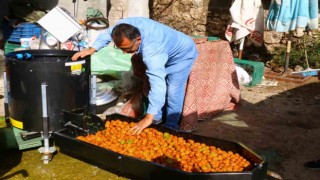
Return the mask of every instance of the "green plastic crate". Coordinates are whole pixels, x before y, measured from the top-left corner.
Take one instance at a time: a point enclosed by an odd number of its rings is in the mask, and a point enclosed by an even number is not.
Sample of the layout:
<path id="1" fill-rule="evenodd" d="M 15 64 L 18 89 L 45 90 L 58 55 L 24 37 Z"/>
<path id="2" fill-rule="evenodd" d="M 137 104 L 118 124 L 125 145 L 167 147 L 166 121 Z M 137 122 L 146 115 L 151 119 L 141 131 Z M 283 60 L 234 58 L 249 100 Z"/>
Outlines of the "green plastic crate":
<path id="1" fill-rule="evenodd" d="M 234 62 L 242 67 L 251 75 L 252 79 L 251 83 L 246 86 L 254 86 L 260 83 L 261 83 L 264 73 L 264 63 L 262 62 L 258 62 L 246 60 L 238 59 L 239 58 L 234 58 Z"/>
<path id="2" fill-rule="evenodd" d="M 20 133 L 23 132 L 27 132 L 22 130 L 21 130 L 17 128 L 13 127 L 13 131 L 19 148 L 19 150 L 29 149 L 31 148 L 38 147 L 42 146 L 42 138 L 40 137 L 35 138 L 28 140 L 23 140 L 21 137 Z"/>
<path id="3" fill-rule="evenodd" d="M 209 36 L 191 36 L 194 38 L 208 38 L 208 41 L 216 41 L 221 39 L 219 37 Z"/>
<path id="4" fill-rule="evenodd" d="M 0 116 L 0 154 L 2 150 L 13 149 L 17 149 L 18 147 L 13 131 L 11 127 L 7 127 L 7 124 L 4 117 L 2 116 Z"/>
<path id="5" fill-rule="evenodd" d="M 18 43 L 9 43 L 8 40 L 5 44 L 4 49 L 5 54 L 9 53 L 14 51 L 14 49 L 19 48 L 22 46 Z"/>

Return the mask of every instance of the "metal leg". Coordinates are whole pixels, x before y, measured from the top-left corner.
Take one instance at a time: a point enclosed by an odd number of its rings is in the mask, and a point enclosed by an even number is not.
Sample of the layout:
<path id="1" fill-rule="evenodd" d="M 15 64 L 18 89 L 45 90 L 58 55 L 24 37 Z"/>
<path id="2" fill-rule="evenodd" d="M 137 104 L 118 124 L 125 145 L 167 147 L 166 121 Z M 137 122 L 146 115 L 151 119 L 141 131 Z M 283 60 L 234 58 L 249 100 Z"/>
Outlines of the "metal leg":
<path id="1" fill-rule="evenodd" d="M 9 109 L 9 104 L 8 89 L 8 83 L 7 79 L 6 72 L 3 73 L 4 89 L 4 100 L 5 120 L 7 127 L 11 126 L 10 124 Z"/>
<path id="2" fill-rule="evenodd" d="M 52 154 L 56 151 L 55 147 L 50 147 L 49 140 L 50 136 L 49 129 L 49 124 L 47 112 L 47 103 L 46 88 L 47 84 L 46 83 L 42 83 L 41 86 L 42 103 L 42 107 L 43 125 L 43 129 L 42 134 L 44 142 L 44 147 L 40 147 L 38 150 L 42 155 L 42 159 L 44 162 L 44 164 L 48 164 L 48 163 L 52 158 Z"/>
<path id="3" fill-rule="evenodd" d="M 90 113 L 95 114 L 96 114 L 96 75 L 92 75 L 90 81 Z"/>
<path id="4" fill-rule="evenodd" d="M 41 47 L 44 37 L 44 30 L 45 29 L 41 28 L 40 38 L 39 42 L 39 46 L 38 49 L 41 49 Z"/>

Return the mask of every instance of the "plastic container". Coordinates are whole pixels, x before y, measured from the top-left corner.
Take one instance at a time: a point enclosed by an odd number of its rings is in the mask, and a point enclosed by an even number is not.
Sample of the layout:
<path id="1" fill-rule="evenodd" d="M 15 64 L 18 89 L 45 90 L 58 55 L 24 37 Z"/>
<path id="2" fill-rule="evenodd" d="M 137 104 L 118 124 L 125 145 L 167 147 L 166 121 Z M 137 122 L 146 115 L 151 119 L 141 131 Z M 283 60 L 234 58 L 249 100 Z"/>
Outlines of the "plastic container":
<path id="1" fill-rule="evenodd" d="M 5 27 L 3 31 L 4 39 L 8 41 L 9 42 L 20 43 L 20 39 L 23 38 L 30 38 L 35 36 L 35 37 L 39 38 L 41 33 L 42 27 L 34 23 L 20 23 L 18 27 L 14 28 L 10 27 Z M 3 25 L 6 26 L 6 24 Z"/>
<path id="2" fill-rule="evenodd" d="M 7 41 L 5 44 L 4 48 L 4 52 L 5 54 L 8 53 L 13 52 L 16 48 L 20 48 L 21 47 L 20 43 L 11 43 Z"/>
<path id="3" fill-rule="evenodd" d="M 21 46 L 23 48 L 29 48 L 30 44 L 30 40 L 31 42 L 32 38 L 20 38 Z"/>
<path id="4" fill-rule="evenodd" d="M 50 34 L 47 35 L 45 40 L 47 45 L 50 46 L 55 46 L 58 42 L 58 41 L 55 37 Z"/>
<path id="5" fill-rule="evenodd" d="M 264 63 L 262 62 L 258 62 L 246 60 L 238 59 L 239 58 L 234 58 L 234 62 L 239 65 L 245 69 L 251 69 L 251 72 L 248 73 L 251 75 L 252 79 L 251 83 L 250 83 L 246 86 L 254 86 L 260 83 L 261 83 L 264 73 Z"/>
<path id="6" fill-rule="evenodd" d="M 6 66 L 9 92 L 9 113 L 11 124 L 15 127 L 23 130 L 30 131 L 40 132 L 43 128 L 41 87 L 41 83 L 46 82 L 47 84 L 46 92 L 47 96 L 47 109 L 49 121 L 49 131 L 55 131 L 61 129 L 62 110 L 70 111 L 74 109 L 89 107 L 89 92 L 90 58 L 80 59 L 77 61 L 71 61 L 71 58 L 77 51 L 51 50 L 28 50 L 26 51 L 19 51 L 6 54 Z M 21 59 L 16 58 L 18 54 L 24 55 Z M 32 56 L 24 56 L 30 54 Z"/>
<path id="7" fill-rule="evenodd" d="M 267 170 L 267 162 L 263 161 L 260 157 L 251 150 L 244 146 L 244 145 L 233 142 L 206 137 L 185 133 L 176 132 L 159 126 L 151 125 L 151 127 L 163 132 L 168 132 L 171 134 L 204 143 L 208 145 L 213 145 L 227 151 L 233 151 L 244 157 L 251 162 L 251 166 L 246 169 L 242 172 L 191 173 L 171 168 L 170 168 L 160 164 L 124 155 L 118 153 L 77 139 L 75 133 L 67 129 L 63 129 L 54 133 L 55 145 L 59 147 L 61 152 L 90 163 L 115 172 L 121 175 L 128 176 L 133 179 L 173 179 L 194 180 L 192 179 L 203 180 L 211 179 L 218 180 L 260 180 L 266 178 Z M 106 116 L 106 121 L 118 119 L 122 121 L 132 122 L 136 122 L 139 120 L 118 114 L 114 114 Z"/>
<path id="8" fill-rule="evenodd" d="M 25 131 L 13 127 L 12 129 L 13 129 L 14 134 L 16 143 L 17 143 L 19 150 L 23 150 L 32 148 L 41 146 L 42 144 L 42 137 L 33 138 L 29 140 L 23 140 L 20 133 Z"/>
<path id="9" fill-rule="evenodd" d="M 207 38 L 208 41 L 216 41 L 221 39 L 219 37 L 209 36 L 193 36 L 193 38 Z"/>

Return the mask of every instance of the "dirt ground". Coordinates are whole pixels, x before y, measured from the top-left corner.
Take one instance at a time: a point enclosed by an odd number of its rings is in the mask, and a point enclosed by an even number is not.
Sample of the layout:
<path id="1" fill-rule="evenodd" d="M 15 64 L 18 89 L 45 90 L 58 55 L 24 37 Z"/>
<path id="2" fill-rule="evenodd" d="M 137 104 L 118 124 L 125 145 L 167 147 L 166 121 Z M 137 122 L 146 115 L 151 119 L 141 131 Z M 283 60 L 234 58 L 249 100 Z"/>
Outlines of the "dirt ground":
<path id="1" fill-rule="evenodd" d="M 202 122 L 200 130 L 194 133 L 198 134 L 228 140 L 241 142 L 262 156 L 265 160 L 269 162 L 269 169 L 275 175 L 280 175 L 281 179 L 292 180 L 298 180 L 302 179 L 315 180 L 320 178 L 320 171 L 316 171 L 308 170 L 303 167 L 304 162 L 320 158 L 320 143 L 319 139 L 320 135 L 320 81 L 314 77 L 301 84 L 279 81 L 277 86 L 268 86 L 241 87 L 242 104 L 239 108 L 237 112 L 227 113 L 223 113 L 212 120 Z"/>
<path id="2" fill-rule="evenodd" d="M 269 163 L 269 171 L 273 172 L 267 179 L 306 180 L 316 180 L 320 179 L 320 171 L 316 171 L 308 170 L 303 167 L 304 162 L 320 158 L 320 81 L 314 77 L 301 84 L 279 81 L 276 86 L 259 86 L 249 87 L 241 86 L 241 105 L 236 112 L 225 112 L 217 116 L 211 120 L 207 120 L 200 123 L 200 128 L 194 134 L 212 137 L 232 141 L 240 142 L 260 155 Z M 9 179 L 36 179 L 40 178 L 47 179 L 119 179 L 123 178 L 94 166 L 88 164 L 58 152 L 58 153 L 48 165 L 44 165 L 41 161 L 41 157 L 36 148 L 31 150 L 10 152 L 7 156 L 0 161 L 0 178 Z M 0 115 L 4 116 L 3 107 L 3 79 L 1 74 L 0 91 Z M 0 67 L 1 73 L 3 72 L 3 60 Z"/>

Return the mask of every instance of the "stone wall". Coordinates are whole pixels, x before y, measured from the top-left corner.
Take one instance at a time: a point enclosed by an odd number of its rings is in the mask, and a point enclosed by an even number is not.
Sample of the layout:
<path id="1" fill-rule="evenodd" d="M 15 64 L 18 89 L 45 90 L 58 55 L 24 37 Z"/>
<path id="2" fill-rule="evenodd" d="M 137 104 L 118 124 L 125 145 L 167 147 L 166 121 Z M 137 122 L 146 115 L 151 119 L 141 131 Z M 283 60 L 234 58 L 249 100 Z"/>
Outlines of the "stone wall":
<path id="1" fill-rule="evenodd" d="M 230 17 L 229 9 L 212 9 L 208 11 L 206 29 L 206 35 L 210 36 L 214 36 L 222 38 L 224 37 L 224 32 L 226 31 L 227 23 L 229 22 L 231 15 Z"/>
<path id="2" fill-rule="evenodd" d="M 119 19 L 124 17 L 124 12 L 126 11 L 127 5 L 126 6 L 127 0 L 110 0 L 111 8 L 108 14 L 109 25 L 114 25 Z"/>
<path id="3" fill-rule="evenodd" d="M 233 0 L 162 0 L 150 0 L 151 7 L 150 14 L 151 18 L 170 26 L 189 35 L 203 35 L 220 37 L 221 39 L 225 39 L 224 34 L 228 23 L 231 19 L 231 16 L 229 10 L 232 4 Z M 264 43 L 263 47 L 259 48 L 251 48 L 253 49 L 253 53 L 249 51 L 248 47 L 245 52 L 252 54 L 261 54 L 265 56 L 271 52 L 271 55 L 275 47 L 285 46 L 287 41 L 287 37 L 286 33 L 280 33 L 273 31 L 265 31 L 264 36 Z M 264 11 L 265 20 L 267 16 L 271 0 L 262 0 Z M 256 53 L 254 51 L 258 51 Z"/>
<path id="4" fill-rule="evenodd" d="M 208 8 L 208 0 L 149 0 L 148 4 L 150 9 L 150 18 L 156 20 L 174 28 L 187 34 L 192 35 L 205 35 L 206 29 L 206 24 Z M 111 7 L 108 18 L 111 26 L 119 19 L 124 17 L 128 17 L 128 12 L 127 1 L 129 0 L 110 0 L 111 4 Z M 141 5 L 142 1 L 137 1 L 140 5 Z"/>
<path id="5" fill-rule="evenodd" d="M 151 2 L 151 7 L 150 16 L 151 18 L 170 26 L 189 35 L 205 35 L 206 31 L 206 26 L 208 7 L 208 0 L 155 0 Z"/>
<path id="6" fill-rule="evenodd" d="M 57 4 L 60 6 L 65 7 L 73 14 L 75 11 L 78 19 L 84 19 L 87 7 L 93 7 L 98 9 L 108 17 L 110 25 L 114 25 L 119 19 L 131 16 L 141 16 L 141 13 L 150 13 L 149 17 L 163 23 L 189 35 L 208 36 L 215 36 L 225 40 L 224 35 L 227 25 L 231 18 L 229 10 L 232 4 L 233 0 L 155 0 L 131 0 L 111 0 L 77 1 L 76 12 L 75 10 L 72 1 L 52 0 L 42 0 L 43 5 L 50 5 L 53 7 Z M 285 46 L 286 40 L 286 34 L 272 31 L 265 31 L 264 36 L 264 47 L 263 51 L 266 53 L 273 52 L 274 48 L 280 46 Z M 271 0 L 262 0 L 265 16 L 267 16 Z M 136 6 L 139 10 L 144 9 L 140 14 L 135 8 Z M 251 53 L 247 47 L 245 51 Z M 3 3 L 12 0 L 4 0 Z M 261 53 L 261 49 L 257 50 Z M 146 17 L 149 15 L 142 15 Z"/>
<path id="7" fill-rule="evenodd" d="M 151 7 L 150 16 L 151 18 L 168 25 L 187 34 L 192 35 L 202 35 L 215 36 L 223 38 L 227 25 L 231 18 L 229 10 L 232 4 L 232 0 L 226 0 L 222 1 L 216 0 L 155 0 L 151 0 Z M 267 10 L 270 3 L 269 1 L 263 0 L 263 5 Z"/>
<path id="8" fill-rule="evenodd" d="M 140 1 L 132 0 L 107 0 L 110 1 L 110 12 L 109 10 L 108 17 L 110 26 L 114 25 L 118 20 L 122 18 L 138 16 L 141 17 L 149 17 L 149 4 L 148 0 L 138 0 Z"/>
<path id="9" fill-rule="evenodd" d="M 228 23 L 231 17 L 229 10 L 232 4 L 232 0 L 170 0 L 150 0 L 150 16 L 151 18 L 168 25 L 178 30 L 190 35 L 202 35 L 215 36 L 223 38 Z M 268 7 L 270 3 L 269 0 L 262 0 L 264 7 Z"/>

